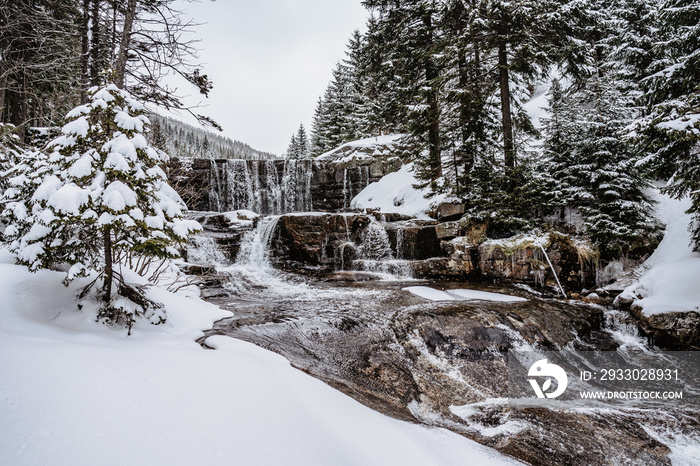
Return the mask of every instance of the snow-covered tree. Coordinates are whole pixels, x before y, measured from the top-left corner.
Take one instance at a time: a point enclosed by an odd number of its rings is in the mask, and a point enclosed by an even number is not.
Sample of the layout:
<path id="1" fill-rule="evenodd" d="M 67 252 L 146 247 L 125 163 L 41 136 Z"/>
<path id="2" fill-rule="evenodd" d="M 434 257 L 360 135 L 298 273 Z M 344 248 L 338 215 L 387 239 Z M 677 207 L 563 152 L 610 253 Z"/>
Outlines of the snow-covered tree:
<path id="1" fill-rule="evenodd" d="M 299 146 L 297 140 L 296 134 L 292 134 L 291 138 L 290 139 L 290 143 L 286 152 L 286 154 L 287 158 L 292 159 L 296 159 L 300 158 L 299 155 Z"/>
<path id="2" fill-rule="evenodd" d="M 9 182 L 10 186 L 4 193 L 4 218 L 9 222 L 4 238 L 19 262 L 32 270 L 69 266 L 65 283 L 80 277 L 95 276 L 95 280 L 80 293 L 84 299 L 93 288 L 100 303 L 98 319 L 107 323 L 126 325 L 130 329 L 137 317 L 143 317 L 155 324 L 166 319 L 160 305 L 148 299 L 143 286 L 128 282 L 129 268 L 136 260 L 171 259 L 178 256 L 176 245 L 184 242 L 190 234 L 201 228 L 197 222 L 182 219 L 183 203 L 167 183 L 166 176 L 158 164 L 164 161 L 156 150 L 148 145 L 143 134 L 149 123 L 142 106 L 126 91 L 110 86 L 90 89 L 87 103 L 70 111 L 61 136 L 49 143 L 45 150 L 29 154 Z"/>
<path id="3" fill-rule="evenodd" d="M 296 138 L 297 146 L 297 158 L 308 158 L 309 154 L 309 140 L 305 129 L 302 123 L 300 125 L 297 132 Z"/>
<path id="4" fill-rule="evenodd" d="M 287 158 L 294 159 L 301 159 L 308 158 L 310 154 L 310 144 L 303 124 L 300 124 L 300 126 L 295 134 L 292 135 L 286 154 Z"/>
<path id="5" fill-rule="evenodd" d="M 639 163 L 657 176 L 671 179 L 663 191 L 677 198 L 690 195 L 693 204 L 688 212 L 694 217 L 693 236 L 695 248 L 700 250 L 700 84 L 700 6 L 695 0 L 667 0 L 660 13 L 661 23 L 654 45 L 659 57 L 650 65 L 648 75 L 642 82 L 644 89 L 643 101 L 646 107 L 647 113 L 640 126 L 640 138 L 642 151 L 645 156 Z"/>
<path id="6" fill-rule="evenodd" d="M 583 214 L 585 231 L 601 249 L 602 257 L 607 258 L 634 253 L 635 249 L 643 251 L 655 240 L 658 226 L 653 218 L 651 201 L 644 191 L 650 186 L 635 167 L 631 143 L 626 138 L 626 131 L 639 111 L 634 106 L 631 97 L 620 91 L 620 82 L 615 80 L 615 63 L 602 58 L 594 61 L 595 71 L 583 84 L 582 88 L 573 88 L 565 92 L 555 83 L 552 88 L 550 102 L 551 117 L 544 124 L 544 153 L 554 185 L 554 204 L 560 208 L 576 208 Z M 598 49 L 596 55 L 603 56 Z"/>

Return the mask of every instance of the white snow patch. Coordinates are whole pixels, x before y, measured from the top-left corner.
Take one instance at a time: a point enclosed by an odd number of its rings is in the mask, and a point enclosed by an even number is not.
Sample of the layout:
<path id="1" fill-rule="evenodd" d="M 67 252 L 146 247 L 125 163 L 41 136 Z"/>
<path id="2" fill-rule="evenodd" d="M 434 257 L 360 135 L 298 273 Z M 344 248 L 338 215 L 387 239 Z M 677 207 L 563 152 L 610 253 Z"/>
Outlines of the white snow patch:
<path id="1" fill-rule="evenodd" d="M 425 212 L 435 205 L 447 199 L 447 195 L 443 194 L 434 196 L 429 199 L 425 197 L 430 189 L 417 189 L 412 186 L 418 182 L 413 173 L 413 163 L 408 163 L 396 172 L 388 174 L 376 182 L 370 184 L 351 200 L 351 208 L 356 209 L 364 209 L 369 208 L 378 209 L 384 213 L 397 213 L 410 216 L 425 216 Z"/>
<path id="2" fill-rule="evenodd" d="M 498 293 L 467 289 L 450 289 L 443 291 L 425 286 L 412 286 L 403 288 L 403 290 L 423 298 L 434 301 L 450 301 L 454 300 L 504 302 L 523 302 L 528 299 L 520 297 Z"/>
<path id="3" fill-rule="evenodd" d="M 520 297 L 498 293 L 467 289 L 455 289 L 453 290 L 446 290 L 448 294 L 454 295 L 461 299 L 466 300 L 490 301 L 495 302 L 524 302 L 528 299 Z"/>
<path id="4" fill-rule="evenodd" d="M 73 183 L 71 183 L 61 187 L 48 198 L 47 204 L 52 207 L 58 212 L 74 215 L 79 215 L 81 206 L 87 204 L 89 200 L 89 192 Z"/>
<path id="5" fill-rule="evenodd" d="M 78 178 L 82 178 L 88 176 L 92 173 L 92 165 L 93 159 L 91 153 L 85 153 L 82 157 L 72 164 L 68 172 L 71 177 Z"/>
<path id="6" fill-rule="evenodd" d="M 690 199 L 675 200 L 654 190 L 654 196 L 658 202 L 657 207 L 657 217 L 666 224 L 666 231 L 663 239 L 655 251 L 641 267 L 643 274 L 638 282 L 626 288 L 621 296 L 635 299 L 635 304 L 641 306 L 645 315 L 650 315 L 668 312 L 695 311 L 700 312 L 700 288 L 697 281 L 700 276 L 700 252 L 693 252 L 691 244 L 691 235 L 687 227 L 691 222 L 691 216 L 685 212 L 691 205 Z"/>
<path id="7" fill-rule="evenodd" d="M 1 263 L 0 272 L 0 376 L 0 465 L 54 464 L 75 466 L 141 464 L 194 465 L 332 465 L 463 465 L 465 461 L 490 465 L 519 463 L 450 431 L 393 420 L 368 408 L 291 366 L 283 357 L 245 342 L 217 335 L 206 342 L 217 350 L 203 350 L 194 340 L 215 321 L 231 314 L 207 303 L 154 288 L 149 297 L 164 303 L 169 321 L 158 327 L 139 321 L 128 338 L 125 332 L 94 323 L 94 309 L 77 309 L 74 296 L 78 286 L 87 284 L 90 279 L 80 279 L 68 289 L 60 283 L 66 274 L 43 270 L 31 275 L 24 267 Z"/>
<path id="8" fill-rule="evenodd" d="M 65 135 L 72 135 L 81 137 L 85 138 L 87 136 L 89 128 L 89 123 L 85 117 L 80 117 L 64 125 L 61 132 Z"/>
<path id="9" fill-rule="evenodd" d="M 443 291 L 438 290 L 430 287 L 424 286 L 412 286 L 403 288 L 404 291 L 407 291 L 417 296 L 433 301 L 452 301 L 456 299 L 455 297 Z"/>
<path id="10" fill-rule="evenodd" d="M 129 187 L 120 181 L 114 181 L 109 184 L 102 195 L 103 203 L 109 209 L 117 212 L 122 210 L 129 206 L 135 206 L 137 203 L 137 194 Z"/>

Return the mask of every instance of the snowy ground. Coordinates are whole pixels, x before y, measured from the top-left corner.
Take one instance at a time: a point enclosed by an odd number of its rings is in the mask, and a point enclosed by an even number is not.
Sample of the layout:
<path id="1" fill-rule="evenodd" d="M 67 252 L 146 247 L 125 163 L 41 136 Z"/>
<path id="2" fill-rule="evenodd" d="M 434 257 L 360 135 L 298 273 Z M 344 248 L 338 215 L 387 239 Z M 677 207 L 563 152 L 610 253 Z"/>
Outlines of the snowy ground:
<path id="1" fill-rule="evenodd" d="M 641 277 L 638 282 L 626 288 L 621 296 L 635 298 L 635 303 L 641 306 L 646 315 L 678 311 L 700 311 L 700 252 L 692 252 L 691 235 L 688 229 L 691 219 L 685 212 L 690 206 L 690 199 L 676 200 L 661 194 L 655 189 L 653 193 L 658 203 L 656 208 L 657 216 L 666 226 L 664 238 L 655 251 L 641 267 L 639 273 Z"/>
<path id="2" fill-rule="evenodd" d="M 232 465 L 412 465 L 517 464 L 496 452 L 450 432 L 397 421 L 377 413 L 295 369 L 284 358 L 247 343 L 224 337 L 213 337 L 206 341 L 217 350 L 204 350 L 194 342 L 210 324 L 228 313 L 197 298 L 178 296 L 157 288 L 151 295 L 165 303 L 170 319 L 164 326 L 137 325 L 129 338 L 125 332 L 96 324 L 88 311 L 75 309 L 73 289 L 62 287 L 63 273 L 43 271 L 31 275 L 24 267 L 13 265 L 11 256 L 3 253 L 0 266 L 0 465 Z"/>
<path id="3" fill-rule="evenodd" d="M 396 172 L 388 174 L 376 182 L 370 184 L 351 201 L 351 208 L 360 209 L 370 208 L 379 209 L 384 213 L 397 213 L 417 217 L 426 217 L 425 213 L 431 206 L 436 205 L 446 199 L 446 195 L 436 195 L 429 199 L 424 196 L 430 191 L 426 189 L 420 190 L 413 187 L 418 181 L 414 176 L 413 163 L 408 163 Z"/>

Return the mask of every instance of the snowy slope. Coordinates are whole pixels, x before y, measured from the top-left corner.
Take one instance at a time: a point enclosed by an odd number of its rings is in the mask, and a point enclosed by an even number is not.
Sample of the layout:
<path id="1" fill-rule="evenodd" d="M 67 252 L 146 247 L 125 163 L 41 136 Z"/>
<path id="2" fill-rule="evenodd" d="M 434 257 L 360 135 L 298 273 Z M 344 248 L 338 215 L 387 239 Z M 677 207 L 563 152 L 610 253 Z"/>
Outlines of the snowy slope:
<path id="1" fill-rule="evenodd" d="M 376 182 L 370 184 L 351 201 L 351 208 L 361 209 L 370 208 L 379 209 L 384 213 L 397 213 L 416 217 L 425 216 L 425 212 L 432 206 L 438 204 L 448 197 L 444 195 L 436 195 L 429 199 L 425 197 L 428 193 L 428 189 L 419 190 L 412 186 L 418 182 L 414 175 L 412 163 L 408 163 L 396 172 L 388 174 Z"/>
<path id="2" fill-rule="evenodd" d="M 403 134 L 392 134 L 372 137 L 349 142 L 341 145 L 332 150 L 318 156 L 315 160 L 324 161 L 332 161 L 345 162 L 354 158 L 359 159 L 368 158 L 381 155 L 390 155 L 395 146 L 407 135 Z"/>
<path id="3" fill-rule="evenodd" d="M 642 266 L 643 274 L 638 282 L 625 289 L 621 296 L 634 299 L 636 304 L 642 307 L 646 315 L 678 311 L 700 311 L 700 252 L 692 252 L 691 235 L 688 229 L 692 217 L 684 212 L 690 207 L 690 199 L 675 200 L 654 190 L 654 197 L 658 202 L 656 210 L 657 216 L 666 226 L 664 238 L 655 251 Z"/>
<path id="4" fill-rule="evenodd" d="M 137 325 L 129 338 L 124 331 L 110 329 L 93 322 L 89 314 L 75 309 L 73 290 L 60 285 L 65 274 L 48 271 L 30 274 L 4 254 L 0 264 L 0 413 L 0 464 L 7 465 L 231 465 L 410 465 L 517 464 L 498 453 L 446 430 L 427 428 L 391 419 L 371 410 L 292 367 L 284 358 L 247 343 L 224 337 L 212 337 L 207 342 L 218 350 L 204 350 L 193 341 L 214 321 L 228 313 L 197 299 L 178 296 L 156 289 L 151 296 L 165 302 L 170 319 L 164 326 Z"/>

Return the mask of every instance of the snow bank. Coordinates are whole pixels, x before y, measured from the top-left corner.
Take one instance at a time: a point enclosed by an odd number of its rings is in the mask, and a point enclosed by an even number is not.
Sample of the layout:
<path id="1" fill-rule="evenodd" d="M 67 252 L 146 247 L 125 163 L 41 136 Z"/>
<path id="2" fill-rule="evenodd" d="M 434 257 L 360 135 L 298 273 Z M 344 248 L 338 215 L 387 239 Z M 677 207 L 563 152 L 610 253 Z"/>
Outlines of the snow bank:
<path id="1" fill-rule="evenodd" d="M 0 266 L 0 404 L 0 463 L 16 466 L 47 464 L 72 466 L 141 464 L 162 465 L 375 465 L 398 464 L 408 465 L 519 464 L 494 451 L 453 433 L 394 420 L 373 411 L 290 366 L 283 358 L 253 345 L 225 337 L 211 337 L 206 342 L 217 351 L 205 350 L 194 342 L 204 328 L 227 313 L 210 304 L 155 289 L 150 296 L 165 303 L 169 317 L 168 323 L 157 327 L 138 321 L 129 338 L 125 332 L 94 323 L 91 313 L 75 309 L 75 288 L 63 288 L 64 273 L 43 270 L 33 274 L 8 262 L 13 259 L 3 251 Z"/>
<path id="2" fill-rule="evenodd" d="M 675 200 L 654 190 L 654 196 L 658 202 L 656 211 L 659 219 L 666 224 L 666 231 L 663 239 L 655 251 L 641 267 L 643 274 L 638 282 L 625 289 L 620 296 L 633 299 L 635 304 L 641 306 L 645 315 L 650 315 L 668 312 L 696 311 L 700 312 L 700 288 L 697 281 L 700 276 L 700 253 L 693 251 L 691 245 L 691 235 L 688 229 L 692 217 L 684 212 L 691 206 L 691 199 Z"/>
<path id="3" fill-rule="evenodd" d="M 387 151 L 390 151 L 392 146 L 397 143 L 407 135 L 403 134 L 395 134 L 393 135 L 385 135 L 367 138 L 346 143 L 317 157 L 316 160 L 325 161 L 337 160 L 343 154 L 345 158 L 340 160 L 340 162 L 350 160 L 353 156 L 362 158 L 374 155 L 385 155 Z"/>
<path id="4" fill-rule="evenodd" d="M 399 171 L 386 175 L 378 181 L 370 184 L 357 195 L 351 202 L 351 207 L 355 209 L 364 209 L 368 208 L 379 209 L 384 213 L 397 213 L 410 216 L 425 216 L 425 212 L 433 206 L 447 199 L 447 195 L 436 195 L 429 199 L 425 197 L 430 189 L 417 189 L 412 186 L 418 182 L 413 174 L 413 162 L 403 166 Z"/>

